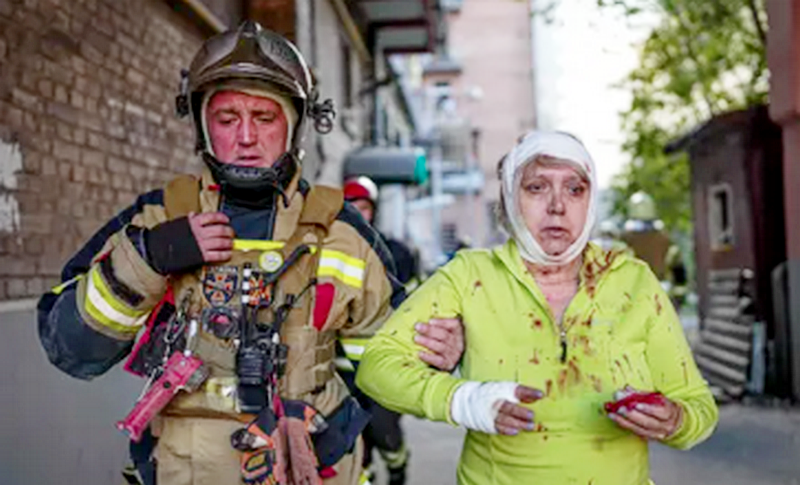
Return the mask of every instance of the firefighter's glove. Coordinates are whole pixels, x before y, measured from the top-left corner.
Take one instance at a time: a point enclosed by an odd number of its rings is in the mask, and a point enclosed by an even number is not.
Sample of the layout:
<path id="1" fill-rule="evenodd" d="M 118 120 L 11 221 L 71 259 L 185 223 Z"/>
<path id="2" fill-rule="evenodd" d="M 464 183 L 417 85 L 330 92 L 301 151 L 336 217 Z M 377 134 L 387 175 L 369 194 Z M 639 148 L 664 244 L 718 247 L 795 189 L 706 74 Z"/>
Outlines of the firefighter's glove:
<path id="1" fill-rule="evenodd" d="M 153 269 L 162 275 L 177 274 L 192 271 L 207 263 L 223 262 L 229 260 L 232 253 L 234 233 L 230 226 L 228 217 L 220 212 L 195 214 L 162 223 L 151 229 L 143 229 L 142 240 L 147 260 Z"/>
<path id="2" fill-rule="evenodd" d="M 239 429 L 231 435 L 231 443 L 234 448 L 242 452 L 241 459 L 241 474 L 243 482 L 248 485 L 264 485 L 276 483 L 286 484 L 284 453 L 285 445 L 283 441 L 284 434 L 279 432 L 278 421 L 273 410 L 266 408 L 259 413 L 256 419 L 245 428 Z"/>
<path id="3" fill-rule="evenodd" d="M 278 483 L 282 485 L 321 485 L 322 481 L 318 471 L 318 462 L 311 439 L 311 434 L 323 431 L 327 425 L 321 415 L 312 407 L 300 401 L 281 400 L 279 412 L 283 415 L 279 419 L 271 409 L 265 408 L 247 428 L 235 432 L 231 437 L 232 445 L 242 451 L 241 470 L 244 483 L 251 485 Z"/>
<path id="4" fill-rule="evenodd" d="M 286 475 L 288 485 L 322 485 L 322 480 L 319 475 L 319 462 L 312 443 L 311 435 L 323 431 L 327 426 L 321 415 L 312 407 L 301 401 L 283 400 L 284 416 L 278 419 L 278 427 L 285 438 L 285 449 L 287 466 Z"/>

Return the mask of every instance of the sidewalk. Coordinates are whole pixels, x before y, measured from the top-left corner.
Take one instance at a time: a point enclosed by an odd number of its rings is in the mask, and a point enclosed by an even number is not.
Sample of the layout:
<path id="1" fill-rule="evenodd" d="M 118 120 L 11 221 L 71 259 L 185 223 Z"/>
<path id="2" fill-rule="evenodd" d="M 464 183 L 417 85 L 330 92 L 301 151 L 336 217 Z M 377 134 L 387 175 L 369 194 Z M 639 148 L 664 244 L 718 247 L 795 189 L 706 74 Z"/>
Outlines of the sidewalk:
<path id="1" fill-rule="evenodd" d="M 800 408 L 788 409 L 777 409 L 731 404 L 720 408 L 720 423 L 715 433 L 704 443 L 689 451 L 681 451 L 658 445 L 651 446 L 651 477 L 657 485 L 800 485 Z M 404 417 L 403 421 L 411 451 L 410 485 L 456 485 L 455 472 L 463 431 L 446 425 L 421 421 L 410 417 Z M 386 483 L 379 480 L 376 484 Z"/>

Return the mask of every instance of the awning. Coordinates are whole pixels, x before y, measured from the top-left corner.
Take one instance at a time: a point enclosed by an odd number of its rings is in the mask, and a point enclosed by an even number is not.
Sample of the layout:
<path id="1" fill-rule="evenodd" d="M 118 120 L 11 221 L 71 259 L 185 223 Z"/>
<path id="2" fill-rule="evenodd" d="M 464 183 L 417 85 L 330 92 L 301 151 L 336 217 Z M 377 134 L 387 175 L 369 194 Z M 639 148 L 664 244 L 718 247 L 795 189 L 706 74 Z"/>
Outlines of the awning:
<path id="1" fill-rule="evenodd" d="M 381 147 L 363 147 L 348 153 L 344 162 L 344 178 L 355 176 L 366 176 L 370 178 L 377 184 L 422 184 L 426 182 L 428 177 L 425 152 L 419 148 Z"/>
<path id="2" fill-rule="evenodd" d="M 437 0 L 357 0 L 357 4 L 370 29 L 374 29 L 375 35 L 375 46 L 388 54 L 399 53 L 414 53 L 433 52 L 436 42 L 438 26 L 438 16 L 435 6 Z"/>

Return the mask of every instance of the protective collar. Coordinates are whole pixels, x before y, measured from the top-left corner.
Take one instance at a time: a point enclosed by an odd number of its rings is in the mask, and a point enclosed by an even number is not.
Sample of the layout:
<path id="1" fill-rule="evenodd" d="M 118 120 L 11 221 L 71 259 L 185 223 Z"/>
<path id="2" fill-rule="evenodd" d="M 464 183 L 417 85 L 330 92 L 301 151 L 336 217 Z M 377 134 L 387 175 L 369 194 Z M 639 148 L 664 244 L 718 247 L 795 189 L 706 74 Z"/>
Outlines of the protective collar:
<path id="1" fill-rule="evenodd" d="M 285 205 L 289 204 L 286 190 L 298 171 L 299 163 L 298 157 L 292 152 L 286 152 L 270 167 L 266 168 L 256 167 L 244 167 L 221 162 L 207 152 L 202 152 L 203 160 L 208 167 L 214 180 L 219 186 L 220 195 L 227 201 L 236 205 L 252 208 L 264 208 L 272 204 L 276 193 L 282 197 Z"/>

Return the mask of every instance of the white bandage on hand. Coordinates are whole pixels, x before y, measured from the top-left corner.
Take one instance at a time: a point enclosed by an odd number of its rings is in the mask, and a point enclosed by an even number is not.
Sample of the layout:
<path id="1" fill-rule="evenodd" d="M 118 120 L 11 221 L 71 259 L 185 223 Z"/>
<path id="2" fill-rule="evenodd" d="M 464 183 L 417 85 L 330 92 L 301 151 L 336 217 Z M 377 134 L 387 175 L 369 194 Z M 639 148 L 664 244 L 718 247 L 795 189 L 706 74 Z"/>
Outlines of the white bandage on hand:
<path id="1" fill-rule="evenodd" d="M 453 395 L 451 402 L 451 419 L 457 424 L 469 429 L 491 434 L 498 434 L 495 424 L 495 420 L 504 400 L 515 404 L 520 403 L 515 394 L 518 384 L 514 382 L 482 382 L 468 381 L 458 387 Z"/>

